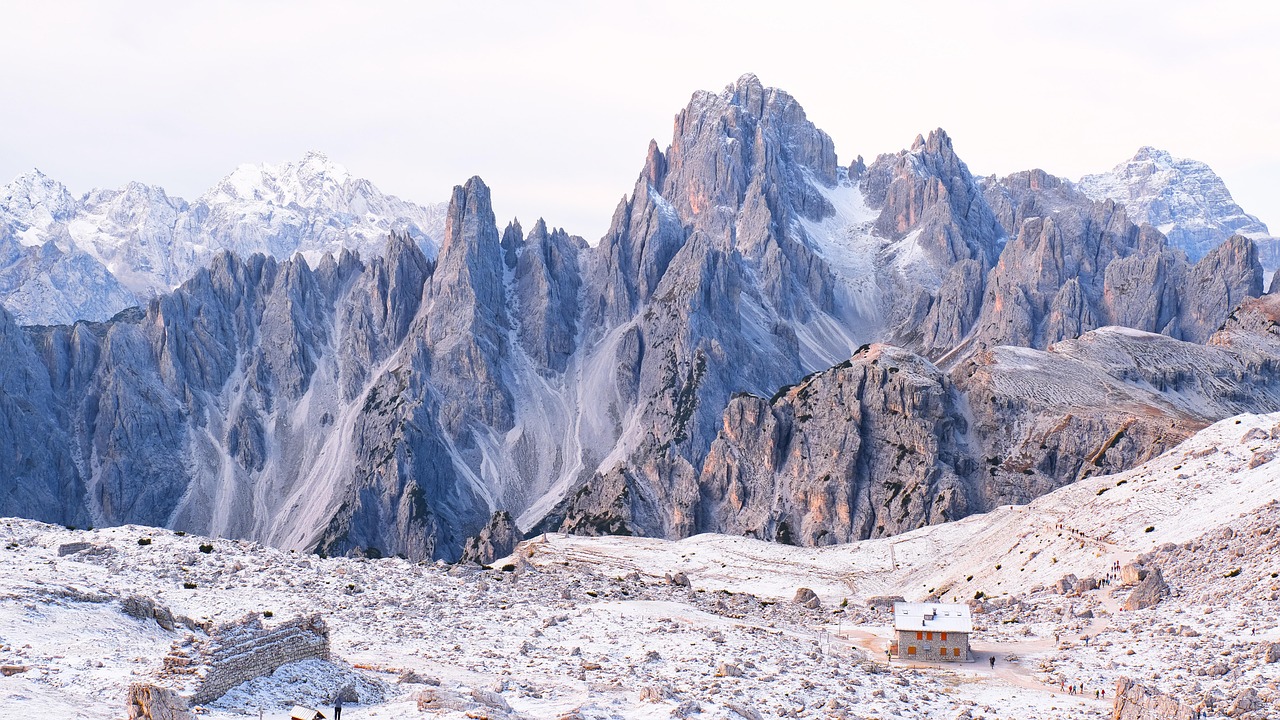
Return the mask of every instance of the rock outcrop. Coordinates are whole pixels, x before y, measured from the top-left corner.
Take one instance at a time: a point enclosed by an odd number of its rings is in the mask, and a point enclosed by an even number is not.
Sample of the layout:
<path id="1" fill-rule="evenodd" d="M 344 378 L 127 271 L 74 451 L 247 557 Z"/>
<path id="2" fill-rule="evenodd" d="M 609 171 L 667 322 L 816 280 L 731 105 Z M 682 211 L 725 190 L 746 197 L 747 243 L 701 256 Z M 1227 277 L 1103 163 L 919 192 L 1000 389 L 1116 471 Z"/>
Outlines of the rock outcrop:
<path id="1" fill-rule="evenodd" d="M 494 512 L 489 522 L 478 534 L 468 539 L 463 549 L 460 561 L 486 565 L 493 563 L 496 559 L 510 556 L 521 539 L 519 531 L 512 516 L 506 511 Z"/>
<path id="2" fill-rule="evenodd" d="M 1168 592 L 1168 588 L 1164 580 L 1159 568 L 1150 568 L 1145 571 L 1145 576 L 1136 586 L 1121 606 L 1126 610 L 1133 611 L 1153 607 L 1159 603 Z"/>
<path id="3" fill-rule="evenodd" d="M 1112 720 L 1196 720 L 1200 715 L 1194 708 L 1136 683 L 1126 677 L 1117 681 L 1113 703 Z"/>

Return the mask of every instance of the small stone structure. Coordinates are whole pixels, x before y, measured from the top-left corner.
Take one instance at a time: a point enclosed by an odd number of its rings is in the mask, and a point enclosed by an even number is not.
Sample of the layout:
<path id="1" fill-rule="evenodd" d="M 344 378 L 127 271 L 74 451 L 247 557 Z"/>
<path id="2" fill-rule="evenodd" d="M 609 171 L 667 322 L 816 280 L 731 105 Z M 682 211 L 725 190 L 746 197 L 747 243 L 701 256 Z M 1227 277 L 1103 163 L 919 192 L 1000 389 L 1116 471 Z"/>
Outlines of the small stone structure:
<path id="1" fill-rule="evenodd" d="M 942 603 L 917 603 L 895 602 L 893 606 L 895 638 L 899 657 L 909 660 L 957 662 L 970 662 L 969 636 L 972 632 L 971 610 L 967 605 Z"/>
<path id="2" fill-rule="evenodd" d="M 1199 716 L 1195 709 L 1170 697 L 1158 693 L 1134 682 L 1127 678 L 1120 678 L 1117 683 L 1113 707 L 1112 720 L 1194 720 Z"/>
<path id="3" fill-rule="evenodd" d="M 285 664 L 310 659 L 330 659 L 329 630 L 318 614 L 264 627 L 260 614 L 252 613 L 236 621 L 217 626 L 203 639 L 191 634 L 176 643 L 165 658 L 163 668 L 153 680 L 134 684 L 129 691 L 129 720 L 189 720 L 189 706 L 209 703 L 243 682 L 271 674 Z"/>

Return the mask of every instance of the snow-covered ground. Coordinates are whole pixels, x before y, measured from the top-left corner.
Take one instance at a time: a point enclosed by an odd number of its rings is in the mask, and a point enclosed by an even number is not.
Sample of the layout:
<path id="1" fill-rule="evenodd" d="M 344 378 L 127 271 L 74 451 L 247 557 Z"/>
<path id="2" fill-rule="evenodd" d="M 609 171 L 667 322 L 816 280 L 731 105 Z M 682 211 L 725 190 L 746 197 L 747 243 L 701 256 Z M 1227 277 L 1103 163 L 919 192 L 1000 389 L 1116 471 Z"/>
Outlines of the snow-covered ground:
<path id="1" fill-rule="evenodd" d="M 1110 716 L 1110 703 L 1093 697 L 1127 675 L 1190 702 L 1211 701 L 1210 717 L 1223 714 L 1242 691 L 1252 688 L 1263 705 L 1254 717 L 1275 717 L 1280 663 L 1266 663 L 1266 643 L 1280 641 L 1280 564 L 1276 560 L 1280 539 L 1280 415 L 1243 416 L 1218 423 L 1152 463 L 1123 475 L 1091 478 L 1030 503 L 890 538 L 810 550 L 726 536 L 700 536 L 676 542 L 636 538 L 537 537 L 491 568 L 414 564 L 403 560 L 323 559 L 237 541 L 214 539 L 212 554 L 198 551 L 206 539 L 135 526 L 84 531 L 14 519 L 0 520 L 0 664 L 28 668 L 0 679 L 0 717 L 120 718 L 128 684 L 155 671 L 169 646 L 189 630 L 170 632 L 122 613 L 119 598 L 140 593 L 183 617 L 221 621 L 267 610 L 280 619 L 319 611 L 331 628 L 334 662 L 307 661 L 239 687 L 209 708 L 209 718 L 284 717 L 294 703 L 319 704 L 342 686 L 354 686 L 363 702 L 346 706 L 346 718 L 398 717 L 659 718 L 676 717 L 1081 718 Z M 978 663 L 946 666 L 885 664 L 889 614 L 866 606 L 877 595 L 932 596 L 974 602 Z M 1173 594 L 1152 609 L 1120 611 L 1128 591 L 1115 585 L 1058 595 L 1052 587 L 1062 576 L 1099 577 L 1141 555 L 1161 568 Z M 822 607 L 806 608 L 790 601 L 801 586 L 817 591 Z M 59 558 L 60 545 L 87 542 L 91 547 Z M 1068 695 L 1060 687 L 1083 683 L 1085 694 Z"/>

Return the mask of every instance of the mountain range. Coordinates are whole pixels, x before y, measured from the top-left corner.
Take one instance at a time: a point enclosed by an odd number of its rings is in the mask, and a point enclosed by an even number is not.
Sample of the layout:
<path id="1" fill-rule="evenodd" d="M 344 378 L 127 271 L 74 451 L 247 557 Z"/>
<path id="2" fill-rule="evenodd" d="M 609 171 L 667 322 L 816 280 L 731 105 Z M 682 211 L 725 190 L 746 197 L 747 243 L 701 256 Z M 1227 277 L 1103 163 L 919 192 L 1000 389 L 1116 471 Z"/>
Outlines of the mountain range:
<path id="1" fill-rule="evenodd" d="M 671 145 L 650 144 L 640 175 L 596 246 L 547 224 L 496 223 L 488 187 L 477 177 L 454 189 L 439 231 L 429 210 L 386 197 L 314 156 L 283 170 L 242 168 L 192 206 L 169 200 L 173 212 L 153 225 L 99 209 L 130 191 L 73 199 L 54 182 L 26 175 L 0 198 L 8 263 L 0 278 L 22 278 L 0 312 L 0 478 L 0 513 L 74 525 L 149 524 L 327 553 L 458 559 L 469 536 L 468 556 L 501 554 L 492 540 L 545 530 L 672 537 L 714 531 L 811 546 L 889 535 L 1030 499 L 1086 476 L 1125 471 L 1229 414 L 1280 411 L 1280 295 L 1264 295 L 1265 227 L 1238 208 L 1209 168 L 1148 149 L 1110 173 L 1074 183 L 1034 169 L 1004 177 L 974 177 L 943 130 L 919 136 L 905 150 L 840 165 L 832 139 L 810 122 L 795 99 L 747 74 L 720 93 L 698 92 L 676 118 Z M 39 307 L 72 314 L 75 302 L 110 320 L 33 326 Z M 154 245 L 106 230 L 113 227 L 158 227 Z M 148 209 L 164 191 L 136 189 Z"/>
<path id="2" fill-rule="evenodd" d="M 246 257 L 259 252 L 283 259 L 300 252 L 314 263 L 323 255 L 347 248 L 366 256 L 381 255 L 390 231 L 408 234 L 433 256 L 443 227 L 445 204 L 420 206 L 384 194 L 367 180 L 352 177 L 345 168 L 312 151 L 297 162 L 241 166 L 192 203 L 170 195 L 161 187 L 133 182 L 118 190 L 95 190 L 75 199 L 65 186 L 33 169 L 0 190 L 0 301 L 24 324 L 65 324 L 80 320 L 106 320 L 121 310 L 178 287 L 225 249 Z"/>

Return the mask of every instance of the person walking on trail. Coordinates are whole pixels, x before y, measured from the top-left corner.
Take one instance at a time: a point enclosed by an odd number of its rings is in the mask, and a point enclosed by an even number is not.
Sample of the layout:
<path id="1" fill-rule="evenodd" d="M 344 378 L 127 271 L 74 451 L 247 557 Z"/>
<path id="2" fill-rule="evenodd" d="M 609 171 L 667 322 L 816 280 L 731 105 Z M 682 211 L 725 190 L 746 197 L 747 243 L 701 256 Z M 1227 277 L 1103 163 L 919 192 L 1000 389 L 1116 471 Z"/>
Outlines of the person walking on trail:
<path id="1" fill-rule="evenodd" d="M 343 705 L 343 696 L 341 691 L 335 695 L 334 706 L 334 720 L 341 720 L 341 716 Z"/>
<path id="2" fill-rule="evenodd" d="M 989 659 L 990 666 L 993 670 L 996 662 L 996 659 L 994 655 L 992 655 Z"/>

